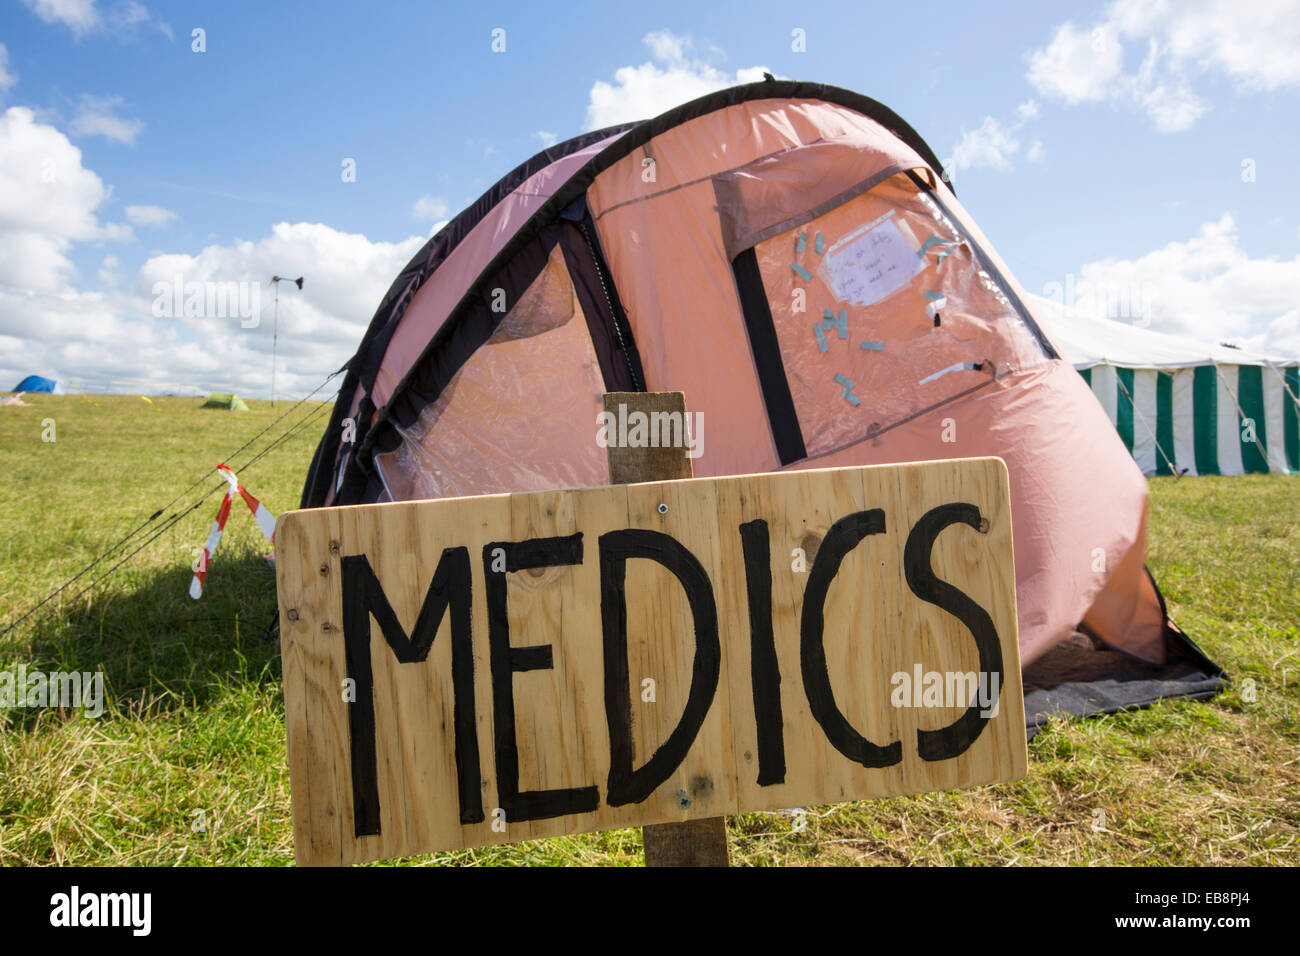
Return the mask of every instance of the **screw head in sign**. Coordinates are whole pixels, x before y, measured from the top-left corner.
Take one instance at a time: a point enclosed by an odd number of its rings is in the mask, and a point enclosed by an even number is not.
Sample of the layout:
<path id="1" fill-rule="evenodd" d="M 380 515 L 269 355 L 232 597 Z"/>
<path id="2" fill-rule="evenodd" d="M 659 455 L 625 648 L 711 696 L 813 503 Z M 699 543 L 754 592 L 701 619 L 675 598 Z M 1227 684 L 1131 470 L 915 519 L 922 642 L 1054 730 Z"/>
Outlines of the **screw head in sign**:
<path id="1" fill-rule="evenodd" d="M 666 503 L 660 503 L 658 506 L 658 512 L 661 514 L 666 514 L 668 511 L 668 507 Z"/>

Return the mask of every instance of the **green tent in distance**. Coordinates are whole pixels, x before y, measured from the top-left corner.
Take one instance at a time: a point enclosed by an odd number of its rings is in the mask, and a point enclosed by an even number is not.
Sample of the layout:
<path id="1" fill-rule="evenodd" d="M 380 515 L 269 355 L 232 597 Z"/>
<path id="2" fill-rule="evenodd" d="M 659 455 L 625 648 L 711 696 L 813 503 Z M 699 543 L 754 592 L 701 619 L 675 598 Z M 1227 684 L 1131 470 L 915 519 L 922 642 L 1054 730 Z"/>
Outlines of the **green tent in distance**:
<path id="1" fill-rule="evenodd" d="M 200 408 L 215 408 L 232 411 L 249 411 L 248 407 L 245 402 L 233 393 L 226 393 L 214 392 L 209 395 Z"/>

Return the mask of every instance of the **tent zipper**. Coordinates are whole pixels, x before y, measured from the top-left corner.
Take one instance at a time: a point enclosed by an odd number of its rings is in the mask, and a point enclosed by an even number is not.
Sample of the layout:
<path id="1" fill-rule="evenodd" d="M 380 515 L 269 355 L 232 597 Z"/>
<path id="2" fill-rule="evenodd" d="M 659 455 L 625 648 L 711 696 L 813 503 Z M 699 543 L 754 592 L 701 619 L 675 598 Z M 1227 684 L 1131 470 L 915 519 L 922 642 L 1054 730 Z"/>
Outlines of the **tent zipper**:
<path id="1" fill-rule="evenodd" d="M 645 386 L 629 356 L 623 328 L 625 320 L 620 309 L 616 308 L 609 291 L 606 265 L 592 238 L 588 229 L 588 216 L 578 223 L 591 254 L 594 267 L 604 295 L 620 353 L 623 359 L 635 391 L 645 391 Z"/>

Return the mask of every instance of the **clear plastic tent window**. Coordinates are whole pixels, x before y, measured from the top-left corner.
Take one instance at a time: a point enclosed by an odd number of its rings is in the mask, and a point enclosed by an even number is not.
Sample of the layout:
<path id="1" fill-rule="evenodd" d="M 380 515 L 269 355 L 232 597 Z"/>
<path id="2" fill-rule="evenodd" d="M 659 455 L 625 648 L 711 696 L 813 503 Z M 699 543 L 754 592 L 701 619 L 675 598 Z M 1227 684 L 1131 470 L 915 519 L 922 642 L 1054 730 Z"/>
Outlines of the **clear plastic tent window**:
<path id="1" fill-rule="evenodd" d="M 1000 287 L 982 270 L 966 235 L 903 175 L 896 175 L 836 208 L 758 243 L 754 248 L 779 341 L 782 359 L 808 454 L 815 457 L 852 444 L 991 382 L 993 377 L 1042 365 L 1047 359 L 1035 338 Z"/>
<path id="2" fill-rule="evenodd" d="M 413 426 L 400 430 L 402 444 L 392 452 L 375 457 L 388 500 L 407 500 L 600 485 L 609 483 L 605 452 L 595 441 L 604 384 L 588 330 L 558 245 L 522 298 L 510 308 L 494 335 L 466 361 L 438 399 L 427 406 Z"/>

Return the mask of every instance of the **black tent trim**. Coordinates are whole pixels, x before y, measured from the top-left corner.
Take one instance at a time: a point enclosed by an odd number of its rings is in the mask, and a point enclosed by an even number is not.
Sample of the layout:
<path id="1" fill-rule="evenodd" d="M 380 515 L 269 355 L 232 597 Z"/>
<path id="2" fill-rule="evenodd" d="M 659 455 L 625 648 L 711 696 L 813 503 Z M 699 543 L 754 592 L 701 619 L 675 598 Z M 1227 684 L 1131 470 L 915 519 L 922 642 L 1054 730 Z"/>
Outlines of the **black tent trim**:
<path id="1" fill-rule="evenodd" d="M 560 249 L 591 337 L 606 391 L 643 391 L 640 361 L 634 344 L 617 330 L 626 321 L 620 303 L 603 273 L 599 248 L 592 246 L 583 229 L 586 212 L 582 209 L 546 225 L 496 273 L 478 298 L 469 305 L 443 348 L 434 352 L 393 403 L 389 421 L 403 428 L 414 424 L 425 409 L 443 395 L 467 360 L 492 338 L 509 312 L 498 311 L 497 292 L 502 292 L 506 302 L 518 302 L 543 270 L 557 245 Z M 352 504 L 371 499 L 379 492 L 373 462 L 362 462 L 360 468 L 353 468 L 347 458 L 336 500 L 338 504 Z M 386 453 L 399 447 L 402 437 L 397 429 L 391 429 L 372 445 L 373 453 Z M 375 410 L 368 396 L 363 397 L 357 418 L 366 422 Z"/>
<path id="2" fill-rule="evenodd" d="M 745 102 L 764 99 L 803 99 L 820 100 L 849 108 L 877 122 L 915 151 L 937 176 L 943 167 L 934 153 L 909 124 L 883 104 L 861 94 L 826 84 L 791 81 L 764 81 L 719 90 L 634 126 L 585 164 L 526 221 L 484 269 L 407 372 L 372 425 L 359 432 L 357 452 L 347 469 L 370 471 L 369 458 L 377 441 L 388 432 L 386 444 L 392 441 L 392 416 L 398 408 L 410 412 L 406 402 L 398 402 L 407 388 L 421 377 L 422 366 L 449 342 L 466 311 L 488 286 L 488 281 L 542 229 L 587 190 L 597 175 L 653 138 L 702 115 Z M 344 482 L 354 488 L 364 482 Z M 395 326 L 400 313 L 389 320 Z M 457 356 L 462 363 L 467 353 Z"/>
<path id="3" fill-rule="evenodd" d="M 583 308 L 590 328 L 593 346 L 598 353 L 607 391 L 645 391 L 645 377 L 639 353 L 622 303 L 609 271 L 607 262 L 589 210 L 583 198 L 581 218 L 576 221 L 589 253 L 585 259 L 565 242 L 564 249 L 571 276 L 582 299 Z M 593 287 L 599 284 L 602 297 L 595 296 Z M 615 354 L 622 362 L 614 362 Z"/>
<path id="4" fill-rule="evenodd" d="M 374 317 L 357 354 L 361 359 L 358 369 L 363 386 L 369 391 L 392 334 L 415 293 L 487 214 L 528 179 L 558 160 L 600 141 L 633 129 L 637 124 L 631 123 L 606 128 L 581 135 L 543 150 L 504 176 L 472 204 L 458 214 L 420 249 L 391 285 Z"/>
<path id="5" fill-rule="evenodd" d="M 807 458 L 807 452 L 783 360 L 779 340 L 754 249 L 750 247 L 741 252 L 732 263 L 732 267 L 755 366 L 777 455 L 783 466 Z"/>
<path id="6" fill-rule="evenodd" d="M 967 240 L 981 268 L 990 275 L 1008 299 L 1047 357 L 1051 359 L 1060 359 L 1059 355 L 1050 341 L 1042 331 L 1022 301 L 980 244 L 968 235 Z M 952 212 L 937 191 L 924 181 L 912 171 L 907 172 L 918 190 L 928 195 L 948 219 L 955 219 Z"/>
<path id="7" fill-rule="evenodd" d="M 360 384 L 369 392 L 392 335 L 416 292 L 423 283 L 487 214 L 529 178 L 556 161 L 607 138 L 624 133 L 638 124 L 629 122 L 580 135 L 543 150 L 509 172 L 427 241 L 400 272 L 383 297 L 354 356 L 343 366 L 349 370 L 341 386 L 336 406 L 314 455 L 300 502 L 302 508 L 323 505 L 331 474 L 320 471 L 323 461 L 329 459 L 328 449 L 335 449 L 332 462 L 338 462 L 343 418 Z M 358 419 L 369 419 L 359 413 Z"/>
<path id="8" fill-rule="evenodd" d="M 493 310 L 494 291 L 503 290 L 507 303 L 518 302 L 545 267 L 551 252 L 558 243 L 586 250 L 574 224 L 560 219 L 535 233 L 527 244 L 491 274 L 485 273 L 492 281 L 483 285 L 478 295 L 460 310 L 460 320 L 451 327 L 443 347 L 431 353 L 404 380 L 406 387 L 395 393 L 386 408 L 390 421 L 402 427 L 413 425 L 424 408 L 438 399 L 468 358 L 488 341 L 509 312 Z M 380 452 L 391 451 L 400 444 L 400 435 L 392 428 L 375 447 Z"/>

